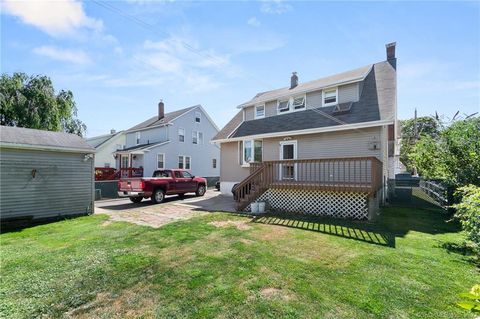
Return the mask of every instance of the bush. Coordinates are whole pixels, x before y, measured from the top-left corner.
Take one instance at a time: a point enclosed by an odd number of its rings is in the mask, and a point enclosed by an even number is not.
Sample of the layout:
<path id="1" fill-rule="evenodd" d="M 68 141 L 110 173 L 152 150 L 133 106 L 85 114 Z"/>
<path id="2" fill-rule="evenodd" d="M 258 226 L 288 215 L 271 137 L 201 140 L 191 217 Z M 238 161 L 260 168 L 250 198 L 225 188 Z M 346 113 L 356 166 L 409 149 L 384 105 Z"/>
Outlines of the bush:
<path id="1" fill-rule="evenodd" d="M 466 231 L 467 235 L 467 239 L 473 242 L 474 248 L 478 251 L 480 248 L 480 187 L 473 185 L 468 185 L 458 189 L 456 194 L 462 197 L 461 202 L 452 206 L 452 207 L 456 209 L 455 218 L 459 219 L 462 225 L 462 228 Z"/>
<path id="2" fill-rule="evenodd" d="M 476 284 L 478 285 L 473 286 L 469 293 L 463 293 L 459 295 L 462 297 L 463 301 L 457 302 L 457 305 L 462 308 L 473 312 L 480 312 L 480 284 Z"/>

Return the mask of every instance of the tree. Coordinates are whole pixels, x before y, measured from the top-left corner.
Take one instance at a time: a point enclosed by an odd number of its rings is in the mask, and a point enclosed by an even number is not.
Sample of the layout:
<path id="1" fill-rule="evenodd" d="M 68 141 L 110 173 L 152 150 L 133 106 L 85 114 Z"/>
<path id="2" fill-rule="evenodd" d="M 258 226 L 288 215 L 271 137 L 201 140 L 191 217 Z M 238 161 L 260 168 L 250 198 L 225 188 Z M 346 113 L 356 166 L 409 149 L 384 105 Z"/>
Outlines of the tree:
<path id="1" fill-rule="evenodd" d="M 415 119 L 410 119 L 401 121 L 401 139 L 400 159 L 402 163 L 406 166 L 409 171 L 413 171 L 414 169 L 413 161 L 412 156 L 412 151 L 415 144 L 420 137 L 426 136 L 430 137 L 434 139 L 438 137 L 440 127 L 440 123 L 436 119 L 432 117 L 420 117 L 416 119 L 417 126 L 417 130 L 415 133 Z"/>
<path id="2" fill-rule="evenodd" d="M 11 76 L 7 74 L 2 74 L 0 81 L 0 125 L 23 127 L 54 131 L 62 131 L 83 136 L 86 130 L 86 125 L 77 118 L 77 108 L 71 91 L 62 90 L 56 95 L 52 82 L 49 77 L 41 75 L 29 76 L 24 73 L 15 73 Z"/>
<path id="3" fill-rule="evenodd" d="M 480 117 L 473 117 L 468 119 L 458 120 L 447 126 L 442 126 L 437 138 L 433 138 L 429 136 L 422 136 L 413 147 L 409 156 L 413 163 L 424 177 L 443 179 L 449 184 L 456 186 L 463 186 L 469 184 L 480 186 Z"/>

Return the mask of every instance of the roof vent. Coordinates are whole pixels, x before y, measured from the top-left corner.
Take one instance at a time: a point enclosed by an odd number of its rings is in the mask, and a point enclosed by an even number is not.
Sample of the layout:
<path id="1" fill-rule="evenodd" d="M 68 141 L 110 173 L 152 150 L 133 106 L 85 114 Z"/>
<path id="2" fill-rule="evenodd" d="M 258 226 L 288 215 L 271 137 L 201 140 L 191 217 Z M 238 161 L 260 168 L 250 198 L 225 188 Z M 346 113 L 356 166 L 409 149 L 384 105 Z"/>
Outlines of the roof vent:
<path id="1" fill-rule="evenodd" d="M 297 72 L 292 72 L 291 80 L 291 84 L 290 89 L 292 89 L 296 87 L 297 85 L 298 87 L 298 79 Z"/>
<path id="2" fill-rule="evenodd" d="M 346 103 L 341 103 L 335 106 L 332 112 L 335 116 L 336 115 L 346 114 L 350 112 L 353 104 L 353 102 L 350 102 Z"/>
<path id="3" fill-rule="evenodd" d="M 115 129 L 111 129 L 110 132 L 111 136 L 112 135 L 116 133 L 116 130 Z"/>

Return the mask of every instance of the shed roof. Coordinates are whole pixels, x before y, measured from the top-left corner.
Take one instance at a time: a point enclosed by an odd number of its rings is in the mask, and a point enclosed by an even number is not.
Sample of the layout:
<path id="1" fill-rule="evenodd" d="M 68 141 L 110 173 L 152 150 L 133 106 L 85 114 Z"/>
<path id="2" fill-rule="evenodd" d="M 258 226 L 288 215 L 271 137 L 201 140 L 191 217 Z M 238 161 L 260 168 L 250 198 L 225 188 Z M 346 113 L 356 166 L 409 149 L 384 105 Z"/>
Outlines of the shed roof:
<path id="1" fill-rule="evenodd" d="M 0 126 L 0 145 L 3 147 L 26 148 L 33 149 L 46 149 L 70 151 L 88 152 L 92 153 L 96 150 L 90 146 L 84 139 L 77 135 L 63 132 L 57 132 L 33 129 L 17 127 Z"/>

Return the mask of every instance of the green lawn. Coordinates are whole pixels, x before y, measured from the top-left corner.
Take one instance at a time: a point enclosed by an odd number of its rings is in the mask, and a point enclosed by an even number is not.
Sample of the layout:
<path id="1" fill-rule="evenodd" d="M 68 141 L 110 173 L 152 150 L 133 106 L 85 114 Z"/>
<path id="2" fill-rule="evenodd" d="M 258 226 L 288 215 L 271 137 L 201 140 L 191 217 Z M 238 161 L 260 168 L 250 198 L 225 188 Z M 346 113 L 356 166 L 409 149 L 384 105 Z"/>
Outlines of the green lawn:
<path id="1" fill-rule="evenodd" d="M 158 229 L 117 222 L 109 223 L 104 215 L 84 217 L 35 227 L 1 235 L 1 257 L 0 318 L 60 317 L 72 316 L 88 318 L 96 317 L 223 318 L 269 317 L 274 318 L 473 318 L 473 315 L 454 306 L 458 293 L 466 291 L 480 280 L 479 272 L 469 257 L 445 248 L 462 243 L 463 235 L 455 224 L 445 223 L 439 212 L 387 207 L 376 225 L 330 220 L 302 220 L 285 217 L 267 217 L 251 223 L 249 218 L 222 213 L 214 213 L 167 225 Z"/>

